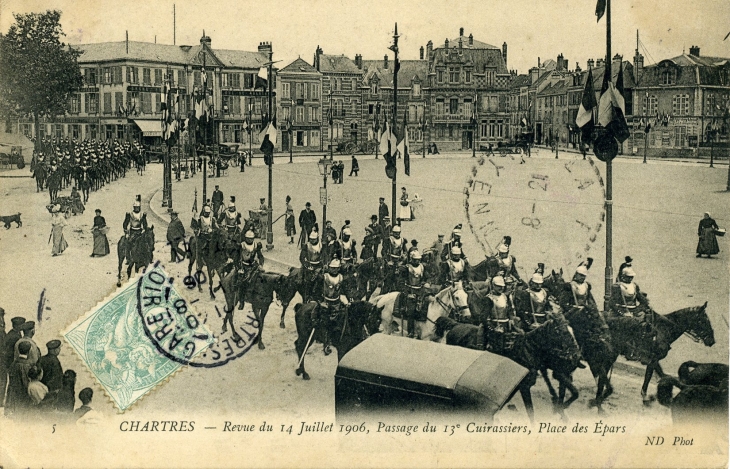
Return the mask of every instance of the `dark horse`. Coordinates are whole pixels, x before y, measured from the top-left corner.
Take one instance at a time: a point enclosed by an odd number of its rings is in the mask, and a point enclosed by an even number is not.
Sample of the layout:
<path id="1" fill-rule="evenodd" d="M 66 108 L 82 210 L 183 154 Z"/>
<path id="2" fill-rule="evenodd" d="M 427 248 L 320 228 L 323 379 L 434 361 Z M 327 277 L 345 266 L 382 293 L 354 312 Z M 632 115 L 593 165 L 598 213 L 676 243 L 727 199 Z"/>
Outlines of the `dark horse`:
<path id="1" fill-rule="evenodd" d="M 560 313 L 554 314 L 541 326 L 524 334 L 517 339 L 512 349 L 502 354 L 530 370 L 521 383 L 519 388 L 529 419 L 534 422 L 534 411 L 531 394 L 531 388 L 536 382 L 537 371 L 540 371 L 552 396 L 555 410 L 565 419 L 564 409 L 577 399 L 579 394 L 572 382 L 572 374 L 579 364 L 580 351 L 576 342 L 569 330 L 567 321 Z M 436 336 L 446 335 L 446 343 L 478 350 L 486 350 L 485 326 L 459 323 L 447 317 L 441 317 L 436 320 Z M 553 376 L 559 383 L 559 390 L 557 395 L 547 375 L 547 370 L 553 370 Z M 566 388 L 571 392 L 570 398 L 564 402 Z"/>
<path id="2" fill-rule="evenodd" d="M 153 259 L 154 245 L 155 241 L 154 230 L 154 226 L 150 226 L 148 230 L 132 239 L 131 240 L 124 235 L 120 239 L 117 246 L 118 262 L 118 279 L 117 286 L 121 287 L 121 279 L 122 265 L 126 259 L 127 265 L 127 278 L 131 278 L 131 272 L 134 265 L 135 273 L 138 273 L 140 269 L 145 267 L 151 263 Z"/>
<path id="3" fill-rule="evenodd" d="M 274 292 L 279 296 L 283 296 L 282 291 L 287 291 L 286 276 L 279 274 L 259 272 L 248 279 L 251 283 L 243 289 L 238 284 L 241 276 L 235 268 L 231 273 L 223 277 L 221 283 L 226 301 L 225 313 L 222 331 L 227 331 L 227 324 L 231 327 L 232 337 L 235 341 L 240 340 L 240 336 L 236 331 L 233 319 L 236 305 L 242 300 L 242 290 L 246 291 L 245 301 L 250 303 L 258 324 L 258 334 L 256 341 L 260 350 L 266 349 L 262 337 L 266 315 L 274 298 Z"/>
<path id="4" fill-rule="evenodd" d="M 724 380 L 728 380 L 730 372 L 728 365 L 719 363 L 697 363 L 693 361 L 688 361 L 679 366 L 678 373 L 678 378 L 683 384 L 694 385 L 702 385 L 719 386 Z"/>
<path id="5" fill-rule="evenodd" d="M 688 424 L 699 423 L 703 425 L 714 423 L 726 427 L 728 418 L 728 380 L 727 375 L 718 385 L 696 384 L 687 384 L 672 376 L 665 376 L 659 382 L 657 388 L 657 399 L 660 404 L 671 408 L 673 424 Z M 677 395 L 673 396 L 674 386 L 681 390 Z"/>
<path id="6" fill-rule="evenodd" d="M 222 270 L 225 265 L 228 258 L 228 238 L 224 231 L 220 230 L 214 230 L 205 246 L 201 245 L 198 236 L 193 236 L 188 244 L 188 255 L 189 259 L 188 270 L 188 275 L 191 275 L 193 265 L 196 264 L 196 272 L 201 272 L 204 265 L 207 267 L 207 277 L 211 299 L 215 299 L 214 289 L 213 284 L 214 274 L 218 274 L 219 280 L 223 278 Z M 198 290 L 202 291 L 202 282 L 198 282 Z"/>
<path id="7" fill-rule="evenodd" d="M 332 345 L 337 349 L 338 361 L 349 351 L 363 341 L 367 336 L 365 325 L 373 316 L 378 314 L 377 309 L 374 305 L 364 301 L 357 301 L 350 304 L 340 312 L 336 320 L 332 322 L 328 321 L 327 330 Z M 312 318 L 312 314 L 318 305 L 315 301 L 304 304 L 296 304 L 295 309 L 295 319 L 297 330 L 297 338 L 295 342 L 295 346 L 300 363 L 296 371 L 297 376 L 301 375 L 305 381 L 311 379 L 304 366 L 304 357 L 310 338 L 322 342 L 324 338 L 324 332 L 320 325 L 315 329 Z"/>

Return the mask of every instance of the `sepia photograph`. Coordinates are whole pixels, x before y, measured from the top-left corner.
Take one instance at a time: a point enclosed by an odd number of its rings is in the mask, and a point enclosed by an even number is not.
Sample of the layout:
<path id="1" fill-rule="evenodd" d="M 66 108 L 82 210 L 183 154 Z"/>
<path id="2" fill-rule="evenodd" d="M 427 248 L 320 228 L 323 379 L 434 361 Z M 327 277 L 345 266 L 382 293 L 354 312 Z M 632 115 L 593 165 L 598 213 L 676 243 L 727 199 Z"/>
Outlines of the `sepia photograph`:
<path id="1" fill-rule="evenodd" d="M 517 468 L 728 467 L 730 256 L 730 4 L 721 0 L 661 3 L 631 0 L 293 1 L 4 0 L 0 2 L 0 468 L 359 468 L 462 467 Z"/>

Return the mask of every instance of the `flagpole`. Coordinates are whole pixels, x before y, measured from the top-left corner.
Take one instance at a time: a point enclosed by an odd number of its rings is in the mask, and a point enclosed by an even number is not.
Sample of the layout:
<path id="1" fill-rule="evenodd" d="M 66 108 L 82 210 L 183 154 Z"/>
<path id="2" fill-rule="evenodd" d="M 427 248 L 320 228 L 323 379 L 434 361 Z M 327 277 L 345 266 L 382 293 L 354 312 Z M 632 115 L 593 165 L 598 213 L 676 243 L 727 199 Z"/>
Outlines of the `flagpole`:
<path id="1" fill-rule="evenodd" d="M 204 151 L 202 163 L 203 163 L 203 183 L 202 206 L 206 206 L 207 202 L 207 132 L 208 128 L 207 115 L 203 131 Z M 207 81 L 206 60 L 206 54 L 203 52 L 203 66 L 201 75 L 201 79 L 203 83 L 203 113 L 201 116 L 206 114 L 208 110 L 207 101 Z"/>
<path id="2" fill-rule="evenodd" d="M 276 149 L 272 149 L 271 160 L 268 166 L 268 196 L 267 231 L 267 242 L 266 249 L 271 251 L 274 247 L 273 241 L 272 218 L 272 214 L 273 210 L 272 206 L 273 188 L 272 180 L 273 176 L 272 167 L 273 169 L 274 157 L 273 152 Z M 269 122 L 272 123 L 274 118 L 273 111 L 273 100 L 272 91 L 273 75 L 272 71 L 273 65 L 273 50 L 270 45 L 269 52 L 268 77 L 268 108 Z"/>
<path id="3" fill-rule="evenodd" d="M 170 155 L 171 147 L 169 137 L 169 130 L 171 113 L 172 109 L 171 96 L 172 95 L 171 90 L 172 82 L 171 78 L 172 72 L 168 66 L 167 73 L 167 81 L 168 83 L 166 100 L 167 106 L 166 131 L 167 159 L 166 165 L 167 167 L 166 181 L 167 185 L 167 198 L 168 202 L 167 207 L 170 214 L 173 210 L 172 179 L 171 153 Z"/>
<path id="4" fill-rule="evenodd" d="M 397 109 L 398 71 L 399 67 L 398 56 L 398 38 L 397 23 L 395 23 L 395 28 L 394 32 L 392 49 L 394 53 L 394 58 L 393 91 L 393 118 L 391 126 L 392 132 L 396 137 L 397 142 L 397 135 L 396 131 L 397 127 Z M 395 222 L 397 219 L 396 192 L 397 194 L 397 166 L 395 166 L 397 162 L 393 152 L 391 156 L 395 167 L 393 172 L 391 201 L 392 209 L 392 218 Z"/>
<path id="5" fill-rule="evenodd" d="M 604 293 L 604 301 L 603 310 L 607 311 L 609 302 L 613 276 L 612 263 L 612 209 L 613 205 L 612 194 L 612 158 L 606 158 L 606 159 L 606 179 L 605 202 L 606 224 L 606 249 L 605 253 L 606 259 Z M 604 73 L 607 73 L 610 81 L 612 77 L 611 66 L 611 0 L 607 0 L 606 7 L 606 23 L 607 27 L 606 38 L 606 63 Z"/>

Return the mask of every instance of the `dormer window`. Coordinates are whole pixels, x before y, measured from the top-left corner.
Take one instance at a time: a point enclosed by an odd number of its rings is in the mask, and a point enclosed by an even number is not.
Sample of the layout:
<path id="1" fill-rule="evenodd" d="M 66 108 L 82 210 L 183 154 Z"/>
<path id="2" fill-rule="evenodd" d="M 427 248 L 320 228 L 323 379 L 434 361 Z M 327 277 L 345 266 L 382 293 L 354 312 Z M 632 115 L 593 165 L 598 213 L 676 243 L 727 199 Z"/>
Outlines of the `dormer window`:
<path id="1" fill-rule="evenodd" d="M 675 84 L 676 80 L 675 71 L 673 70 L 664 70 L 661 74 L 661 84 L 664 85 L 671 85 Z"/>
<path id="2" fill-rule="evenodd" d="M 465 72 L 465 82 L 468 84 L 470 84 L 472 80 L 471 73 L 472 72 L 468 70 L 466 71 Z"/>
<path id="3" fill-rule="evenodd" d="M 421 87 L 420 83 L 413 83 L 412 88 L 413 96 L 420 96 L 421 94 Z"/>

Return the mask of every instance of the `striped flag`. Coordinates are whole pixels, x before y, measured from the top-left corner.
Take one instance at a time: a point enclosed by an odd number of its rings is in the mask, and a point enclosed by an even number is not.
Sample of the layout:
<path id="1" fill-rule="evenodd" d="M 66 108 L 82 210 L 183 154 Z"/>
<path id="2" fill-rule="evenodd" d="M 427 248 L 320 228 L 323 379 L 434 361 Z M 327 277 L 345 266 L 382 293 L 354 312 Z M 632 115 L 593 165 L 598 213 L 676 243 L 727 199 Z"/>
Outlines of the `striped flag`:
<path id="1" fill-rule="evenodd" d="M 576 125 L 582 130 L 582 141 L 585 143 L 590 143 L 592 132 L 595 126 L 594 111 L 597 106 L 593 81 L 592 69 L 589 68 L 587 75 L 582 99 L 576 118 Z"/>
<path id="2" fill-rule="evenodd" d="M 410 146 L 408 138 L 407 116 L 408 110 L 404 111 L 403 134 L 403 138 L 397 146 L 397 150 L 399 151 L 402 156 L 404 164 L 404 171 L 407 176 L 410 176 L 410 153 L 409 155 Z"/>

